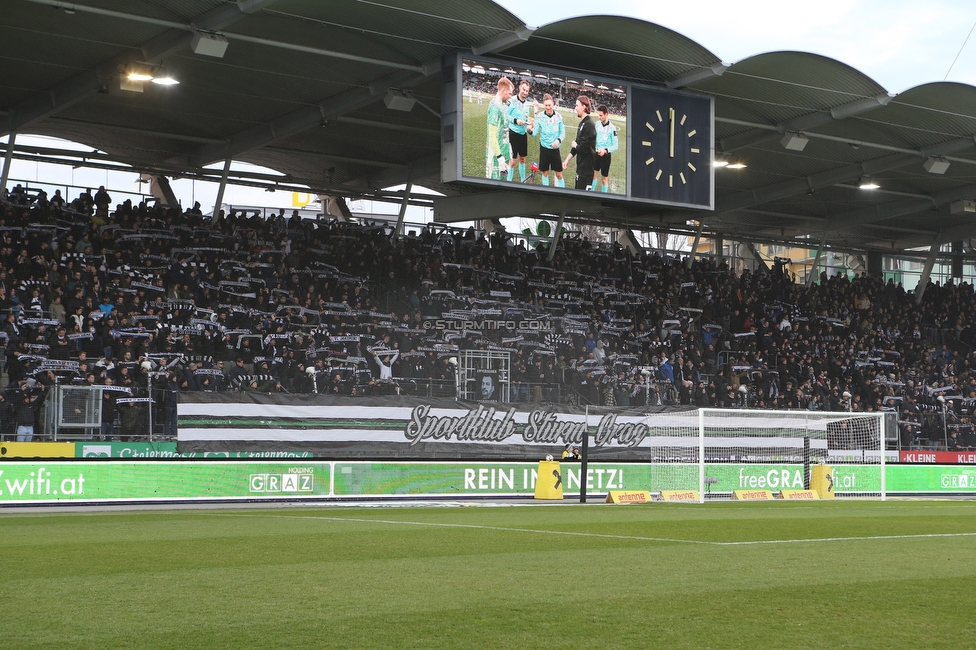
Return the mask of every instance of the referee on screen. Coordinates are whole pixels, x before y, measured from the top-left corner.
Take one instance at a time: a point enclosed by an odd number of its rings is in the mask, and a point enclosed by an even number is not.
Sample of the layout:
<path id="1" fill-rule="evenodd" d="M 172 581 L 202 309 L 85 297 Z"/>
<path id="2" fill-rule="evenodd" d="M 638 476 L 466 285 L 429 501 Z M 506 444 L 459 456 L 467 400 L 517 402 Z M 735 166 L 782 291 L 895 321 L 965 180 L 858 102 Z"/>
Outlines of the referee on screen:
<path id="1" fill-rule="evenodd" d="M 543 113 L 537 113 L 530 131 L 530 135 L 540 137 L 539 168 L 542 174 L 542 185 L 549 185 L 550 175 L 550 170 L 555 172 L 555 187 L 565 187 L 563 176 L 563 166 L 559 148 L 565 137 L 565 127 L 562 116 L 555 110 L 553 97 L 547 93 L 543 96 Z"/>
<path id="2" fill-rule="evenodd" d="M 528 140 L 527 131 L 529 127 L 531 102 L 527 101 L 530 90 L 530 84 L 526 79 L 519 82 L 517 95 L 511 98 L 508 103 L 507 115 L 509 128 L 509 140 L 511 148 L 511 159 L 507 173 L 507 180 L 512 182 L 514 175 L 514 169 L 517 161 L 521 182 L 525 181 L 525 166 L 528 149 Z"/>
<path id="3" fill-rule="evenodd" d="M 595 172 L 596 134 L 595 126 L 590 116 L 592 109 L 591 100 L 585 95 L 580 95 L 575 104 L 575 110 L 580 121 L 576 137 L 572 144 L 571 152 L 563 163 L 564 167 L 568 166 L 570 160 L 576 157 L 576 167 L 575 188 L 582 190 L 592 190 L 593 176 Z"/>

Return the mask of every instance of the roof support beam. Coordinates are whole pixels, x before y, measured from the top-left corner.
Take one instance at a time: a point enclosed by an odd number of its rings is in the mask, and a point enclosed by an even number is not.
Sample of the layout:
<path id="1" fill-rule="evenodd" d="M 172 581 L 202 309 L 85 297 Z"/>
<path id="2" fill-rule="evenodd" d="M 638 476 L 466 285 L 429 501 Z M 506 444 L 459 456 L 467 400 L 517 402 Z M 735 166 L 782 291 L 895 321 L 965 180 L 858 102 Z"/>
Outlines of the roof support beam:
<path id="1" fill-rule="evenodd" d="M 344 187 L 361 190 L 379 189 L 410 182 L 421 184 L 424 179 L 436 178 L 439 184 L 440 178 L 440 155 L 431 155 L 417 160 L 409 166 L 403 165 L 392 167 L 343 183 Z"/>
<path id="2" fill-rule="evenodd" d="M 222 142 L 222 140 L 210 137 L 205 137 L 161 131 L 139 127 L 134 127 L 111 124 L 106 124 L 62 117 L 50 117 L 45 121 L 52 123 L 85 128 L 110 130 L 111 131 L 128 133 L 204 144 Z"/>
<path id="3" fill-rule="evenodd" d="M 154 63 L 189 46 L 194 28 L 211 31 L 220 29 L 269 4 L 276 0 L 250 0 L 246 2 L 225 4 L 195 18 L 190 26 L 170 21 L 156 21 L 173 24 L 162 25 L 172 28 L 143 44 L 139 49 L 129 50 L 97 66 L 67 79 L 47 90 L 22 101 L 13 108 L 5 121 L 0 121 L 0 135 L 22 130 L 29 125 L 55 114 L 79 101 L 97 93 L 119 75 L 118 68 L 137 61 Z M 78 11 L 97 9 L 55 0 L 27 0 L 34 3 Z"/>
<path id="4" fill-rule="evenodd" d="M 527 41 L 536 29 L 525 26 L 523 29 L 503 32 L 498 36 L 478 46 L 471 48 L 472 53 L 477 56 L 492 53 L 497 53 Z"/>
<path id="5" fill-rule="evenodd" d="M 347 114 L 365 107 L 381 99 L 390 88 L 409 89 L 441 71 L 442 62 L 439 57 L 375 81 L 367 86 L 353 89 L 322 101 L 315 105 L 305 107 L 279 117 L 266 124 L 261 124 L 231 136 L 224 145 L 208 145 L 201 147 L 184 159 L 174 158 L 192 167 L 199 167 L 227 157 L 238 157 L 249 151 L 263 147 L 279 139 L 291 136 L 327 122 L 334 121 Z M 496 52 L 528 39 L 533 30 L 525 29 L 506 33 L 481 45 L 472 48 L 473 52 Z"/>
<path id="6" fill-rule="evenodd" d="M 976 196 L 976 184 L 972 184 L 937 193 L 927 198 L 922 198 L 891 202 L 830 216 L 826 221 L 826 231 L 834 233 L 856 227 L 875 224 L 879 222 L 929 211 L 936 209 L 955 201 L 970 198 Z M 808 233 L 810 229 L 792 228 L 784 232 L 785 235 L 792 236 Z"/>
<path id="7" fill-rule="evenodd" d="M 976 196 L 976 184 L 969 185 L 937 193 L 926 199 L 916 199 L 891 203 L 833 216 L 827 220 L 829 230 L 842 230 L 861 225 L 873 223 L 929 210 L 943 206 L 954 201 L 970 198 Z"/>
<path id="8" fill-rule="evenodd" d="M 266 151 L 286 154 L 290 156 L 305 156 L 319 158 L 324 160 L 354 164 L 374 167 L 408 169 L 407 165 L 401 163 L 376 160 L 353 156 L 344 156 L 325 152 L 300 150 L 283 147 L 270 146 L 263 148 Z"/>
<path id="9" fill-rule="evenodd" d="M 112 18 L 164 27 L 177 31 L 181 30 L 190 33 L 198 31 L 214 31 L 221 30 L 221 35 L 228 39 L 341 59 L 387 67 L 417 71 L 417 66 L 410 64 L 355 55 L 342 52 L 237 33 L 222 31 L 222 25 L 211 26 L 213 21 L 197 20 L 187 23 L 154 18 L 146 16 L 56 0 L 25 0 L 34 3 Z M 227 10 L 232 10 L 235 6 L 239 8 L 240 13 L 249 14 L 255 13 L 273 0 L 248 0 L 229 5 Z"/>
<path id="10" fill-rule="evenodd" d="M 867 148 L 894 153 L 905 153 L 920 156 L 927 156 L 926 150 L 920 149 L 914 149 L 847 137 L 835 136 L 807 130 L 802 133 L 810 139 L 823 140 L 847 144 L 855 148 Z M 739 119 L 716 116 L 715 122 L 749 127 L 761 131 L 779 133 L 778 127 L 774 125 L 768 125 Z M 963 164 L 976 165 L 976 161 L 970 158 L 948 155 L 944 155 L 949 162 L 957 162 Z M 959 140 L 969 140 L 969 136 Z"/>
<path id="11" fill-rule="evenodd" d="M 780 123 L 768 128 L 755 129 L 724 138 L 717 143 L 722 152 L 730 152 L 751 147 L 777 139 L 781 135 L 789 131 L 800 131 L 811 130 L 831 122 L 860 114 L 888 104 L 892 98 L 886 94 L 882 94 L 835 107 L 827 111 L 820 111 L 800 116 Z"/>
<path id="12" fill-rule="evenodd" d="M 373 120 L 340 116 L 333 121 L 340 123 L 346 123 L 361 126 L 365 126 L 376 129 L 383 129 L 428 136 L 434 135 L 439 137 L 441 132 L 439 128 L 430 128 L 416 127 L 377 120 Z"/>
<path id="13" fill-rule="evenodd" d="M 899 153 L 866 161 L 860 164 L 849 165 L 815 174 L 804 179 L 794 179 L 770 185 L 748 192 L 743 192 L 727 198 L 717 205 L 716 212 L 727 212 L 750 207 L 805 193 L 835 184 L 855 181 L 863 175 L 873 175 L 919 162 L 926 156 L 936 155 L 972 149 L 976 144 L 972 138 L 960 138 L 921 151 L 920 155 Z M 834 223 L 850 224 L 850 220 L 842 222 L 836 221 Z M 866 221 L 874 220 L 870 216 Z"/>
<path id="14" fill-rule="evenodd" d="M 727 212 L 759 205 L 777 200 L 807 193 L 814 190 L 840 183 L 855 181 L 863 175 L 872 175 L 885 171 L 902 167 L 918 160 L 918 157 L 907 154 L 894 154 L 859 164 L 847 165 L 815 174 L 802 179 L 793 179 L 769 185 L 750 191 L 738 193 L 718 202 L 715 212 Z"/>
<path id="15" fill-rule="evenodd" d="M 313 105 L 307 106 L 281 116 L 268 123 L 258 125 L 234 135 L 222 144 L 204 145 L 186 157 L 178 157 L 174 159 L 191 167 L 201 167 L 215 161 L 229 157 L 236 158 L 249 151 L 263 147 L 277 140 L 294 135 L 335 120 L 345 114 L 367 106 L 381 99 L 390 88 L 408 88 L 420 83 L 440 69 L 440 60 L 429 62 L 423 66 L 430 73 L 401 72 L 390 75 L 367 86 L 355 88 Z"/>
<path id="16" fill-rule="evenodd" d="M 677 89 L 686 87 L 703 80 L 723 75 L 729 67 L 721 64 L 717 64 L 709 67 L 703 67 L 679 76 L 665 82 L 665 84 L 668 88 Z"/>
<path id="17" fill-rule="evenodd" d="M 910 236 L 895 240 L 891 242 L 893 248 L 900 249 L 920 247 L 929 244 L 938 243 L 939 246 L 951 241 L 958 241 L 976 237 L 976 223 L 964 223 L 962 224 L 946 228 L 938 232 L 929 231 L 928 235 L 922 236 Z"/>

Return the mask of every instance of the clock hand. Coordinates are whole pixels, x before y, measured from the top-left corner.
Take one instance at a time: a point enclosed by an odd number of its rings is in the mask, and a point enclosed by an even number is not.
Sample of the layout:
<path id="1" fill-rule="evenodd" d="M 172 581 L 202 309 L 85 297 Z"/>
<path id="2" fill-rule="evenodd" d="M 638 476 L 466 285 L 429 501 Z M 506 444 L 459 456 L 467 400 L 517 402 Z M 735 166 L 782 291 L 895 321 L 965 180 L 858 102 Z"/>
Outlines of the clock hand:
<path id="1" fill-rule="evenodd" d="M 670 157 L 674 158 L 674 147 L 675 125 L 675 110 L 672 108 L 669 109 L 670 143 L 669 147 L 670 153 Z"/>

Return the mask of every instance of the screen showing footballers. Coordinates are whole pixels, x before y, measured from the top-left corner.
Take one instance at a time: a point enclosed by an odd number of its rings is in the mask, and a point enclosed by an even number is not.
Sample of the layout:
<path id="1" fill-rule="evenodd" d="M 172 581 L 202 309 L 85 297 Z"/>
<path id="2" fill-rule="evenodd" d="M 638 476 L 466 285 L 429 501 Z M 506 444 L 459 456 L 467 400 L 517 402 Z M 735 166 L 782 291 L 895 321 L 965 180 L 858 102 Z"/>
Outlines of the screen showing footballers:
<path id="1" fill-rule="evenodd" d="M 457 107 L 460 124 L 458 131 L 459 143 L 447 150 L 457 152 L 460 176 L 446 175 L 452 179 L 516 188 L 546 187 L 549 192 L 564 188 L 626 196 L 629 163 L 628 150 L 628 87 L 626 83 L 591 78 L 584 74 L 532 68 L 514 63 L 465 56 L 461 58 L 460 91 Z"/>

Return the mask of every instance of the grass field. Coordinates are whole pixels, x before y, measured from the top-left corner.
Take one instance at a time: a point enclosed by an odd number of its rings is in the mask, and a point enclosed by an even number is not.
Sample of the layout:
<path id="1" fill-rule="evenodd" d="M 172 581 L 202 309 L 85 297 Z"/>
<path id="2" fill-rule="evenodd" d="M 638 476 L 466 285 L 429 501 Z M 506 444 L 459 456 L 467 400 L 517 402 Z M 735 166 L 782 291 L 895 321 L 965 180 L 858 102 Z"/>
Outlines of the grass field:
<path id="1" fill-rule="evenodd" d="M 227 509 L 77 513 L 1 513 L 0 648 L 293 648 L 297 647 L 482 648 L 866 648 L 973 647 L 976 643 L 976 502 L 871 502 L 609 506 L 334 508 Z"/>
<path id="2" fill-rule="evenodd" d="M 491 96 L 483 95 L 480 100 L 470 101 L 468 96 L 463 97 L 461 105 L 463 124 L 463 134 L 462 173 L 467 176 L 483 178 L 485 174 L 487 120 L 487 111 Z M 618 128 L 619 149 L 613 153 L 610 175 L 610 193 L 626 194 L 626 174 L 627 136 L 625 116 L 611 115 L 611 120 Z M 560 150 L 560 157 L 565 159 L 570 150 L 570 143 L 575 139 L 576 131 L 580 121 L 573 110 L 562 108 L 555 109 L 562 115 L 566 129 L 566 139 Z M 539 139 L 530 137 L 528 141 L 527 170 L 532 161 L 539 162 Z M 575 172 L 575 159 L 564 172 L 564 177 L 567 187 L 572 188 L 574 184 Z M 514 182 L 518 182 L 519 175 L 516 169 Z M 536 184 L 541 185 L 541 177 L 537 176 Z M 597 119 L 594 110 L 593 119 Z"/>

